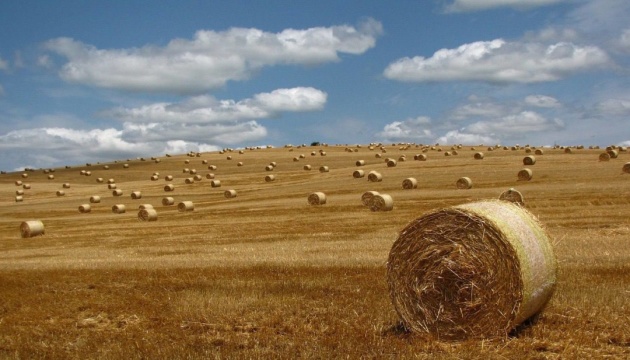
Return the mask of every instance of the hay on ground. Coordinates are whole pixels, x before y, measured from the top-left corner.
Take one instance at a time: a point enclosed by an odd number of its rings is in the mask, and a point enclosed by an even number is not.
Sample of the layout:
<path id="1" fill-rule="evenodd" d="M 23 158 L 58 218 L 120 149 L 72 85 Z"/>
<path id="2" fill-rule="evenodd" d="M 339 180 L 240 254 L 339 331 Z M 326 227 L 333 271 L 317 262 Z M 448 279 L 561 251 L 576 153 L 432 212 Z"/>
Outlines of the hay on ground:
<path id="1" fill-rule="evenodd" d="M 523 164 L 526 165 L 534 165 L 536 162 L 536 158 L 534 156 L 530 155 L 523 158 Z"/>
<path id="2" fill-rule="evenodd" d="M 228 190 L 227 189 L 224 193 L 225 198 L 229 198 L 227 199 L 233 198 L 237 196 L 237 194 L 236 190 L 232 189 Z"/>
<path id="3" fill-rule="evenodd" d="M 113 184 L 108 184 L 108 188 L 109 190 L 113 190 L 117 188 L 117 185 L 112 183 Z"/>
<path id="4" fill-rule="evenodd" d="M 123 194 L 122 190 L 118 189 L 116 189 L 112 191 L 112 195 L 116 197 L 122 196 Z"/>
<path id="5" fill-rule="evenodd" d="M 138 219 L 142 221 L 157 221 L 158 217 L 157 211 L 154 209 L 143 209 L 138 211 Z"/>
<path id="6" fill-rule="evenodd" d="M 326 204 L 327 198 L 324 192 L 314 192 L 310 194 L 309 193 L 308 200 L 307 198 L 309 205 L 321 205 Z"/>
<path id="7" fill-rule="evenodd" d="M 219 180 L 212 180 L 211 183 L 211 187 L 215 188 L 217 187 L 221 187 L 221 181 Z"/>
<path id="8" fill-rule="evenodd" d="M 24 238 L 30 238 L 35 236 L 44 235 L 45 231 L 45 227 L 42 221 L 38 220 L 28 220 L 30 221 L 25 221 L 21 223 L 20 227 L 21 237 Z"/>
<path id="9" fill-rule="evenodd" d="M 484 153 L 482 152 L 478 152 L 474 154 L 474 159 L 479 160 L 484 159 Z"/>
<path id="10" fill-rule="evenodd" d="M 379 192 L 375 191 L 367 191 L 363 193 L 361 197 L 361 201 L 364 206 L 368 206 L 371 200 L 374 196 L 379 194 Z"/>
<path id="11" fill-rule="evenodd" d="M 472 180 L 468 177 L 461 177 L 456 181 L 456 185 L 457 189 L 471 189 L 473 185 Z"/>
<path id="12" fill-rule="evenodd" d="M 17 196 L 15 196 L 15 202 L 23 202 L 23 196 L 19 195 Z"/>
<path id="13" fill-rule="evenodd" d="M 391 196 L 387 194 L 375 194 L 371 199 L 368 205 L 371 211 L 391 211 L 393 208 L 393 200 Z"/>
<path id="14" fill-rule="evenodd" d="M 512 202 L 522 206 L 524 205 L 524 199 L 522 193 L 517 190 L 513 188 L 511 188 L 501 193 L 498 200 L 502 200 Z"/>
<path id="15" fill-rule="evenodd" d="M 89 204 L 81 204 L 78 209 L 80 213 L 87 213 L 91 212 L 91 205 Z"/>
<path id="16" fill-rule="evenodd" d="M 506 201 L 490 200 L 461 205 L 431 212 L 414 220 L 401 231 L 390 251 L 387 264 L 387 277 L 391 300 L 405 327 L 413 332 L 426 334 L 437 339 L 452 339 L 504 337 L 525 320 L 540 312 L 552 296 L 556 282 L 557 263 L 548 236 L 535 217 L 522 207 Z"/>
<path id="17" fill-rule="evenodd" d="M 353 178 L 362 178 L 366 175 L 365 174 L 364 170 L 355 170 L 353 173 Z"/>
<path id="18" fill-rule="evenodd" d="M 136 199 L 141 199 L 142 197 L 142 195 L 140 191 L 133 191 L 131 194 L 131 198 L 135 200 Z"/>
<path id="19" fill-rule="evenodd" d="M 628 162 L 623 165 L 622 170 L 625 174 L 626 173 L 630 174 L 630 162 Z"/>
<path id="20" fill-rule="evenodd" d="M 56 192 L 56 196 L 60 197 L 61 196 L 65 196 L 65 191 L 61 190 L 57 190 Z"/>
<path id="21" fill-rule="evenodd" d="M 182 212 L 193 211 L 194 209 L 194 205 L 192 201 L 183 201 L 179 203 L 177 207 L 178 209 L 178 211 Z"/>
<path id="22" fill-rule="evenodd" d="M 174 198 L 172 197 L 164 197 L 162 200 L 162 205 L 165 206 L 169 206 L 174 205 Z"/>
<path id="23" fill-rule="evenodd" d="M 368 174 L 368 181 L 371 182 L 381 182 L 383 178 L 381 173 L 380 173 L 376 171 L 370 171 Z"/>
<path id="24" fill-rule="evenodd" d="M 536 149 L 534 152 L 535 155 L 543 155 L 544 153 L 545 152 L 541 149 Z"/>
<path id="25" fill-rule="evenodd" d="M 395 167 L 397 165 L 397 161 L 394 159 L 389 159 L 387 162 L 387 167 Z"/>
<path id="26" fill-rule="evenodd" d="M 610 154 L 606 152 L 599 154 L 599 161 L 601 161 L 605 162 L 610 160 Z"/>
<path id="27" fill-rule="evenodd" d="M 70 183 L 65 183 L 61 186 L 66 189 L 70 188 Z"/>
<path id="28" fill-rule="evenodd" d="M 123 204 L 117 204 L 113 206 L 112 207 L 112 212 L 116 214 L 121 214 L 126 212 L 126 206 Z"/>
<path id="29" fill-rule="evenodd" d="M 363 160 L 357 160 L 355 163 L 356 166 L 363 166 L 365 165 L 365 161 Z"/>
<path id="30" fill-rule="evenodd" d="M 517 175 L 519 181 L 528 181 L 532 179 L 533 175 L 533 174 L 532 170 L 528 168 L 523 168 L 525 169 L 520 170 Z"/>
<path id="31" fill-rule="evenodd" d="M 327 166 L 321 166 L 319 169 L 319 171 L 320 173 L 329 172 L 329 167 Z"/>
<path id="32" fill-rule="evenodd" d="M 171 192 L 175 190 L 174 185 L 170 184 L 166 184 L 168 185 L 165 185 L 163 189 L 164 189 L 165 192 Z"/>
<path id="33" fill-rule="evenodd" d="M 417 187 L 417 180 L 414 178 L 407 178 L 403 180 L 402 185 L 403 189 L 409 190 L 412 189 L 416 189 Z"/>
<path id="34" fill-rule="evenodd" d="M 265 178 L 265 182 L 271 182 L 275 181 L 275 176 L 273 175 L 266 175 Z"/>
<path id="35" fill-rule="evenodd" d="M 94 195 L 89 198 L 90 203 L 100 203 L 101 199 L 101 197 L 97 195 Z"/>
<path id="36" fill-rule="evenodd" d="M 303 169 L 309 171 L 307 170 L 311 170 L 312 166 L 311 168 L 311 165 L 305 165 L 304 164 Z"/>

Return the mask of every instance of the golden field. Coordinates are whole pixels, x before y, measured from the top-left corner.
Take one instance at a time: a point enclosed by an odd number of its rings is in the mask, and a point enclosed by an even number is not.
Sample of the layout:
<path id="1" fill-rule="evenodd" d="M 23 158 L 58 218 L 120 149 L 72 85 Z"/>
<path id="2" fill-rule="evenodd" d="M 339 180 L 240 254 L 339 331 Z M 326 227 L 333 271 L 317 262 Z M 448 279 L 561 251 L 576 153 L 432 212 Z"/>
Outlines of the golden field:
<path id="1" fill-rule="evenodd" d="M 389 144 L 386 153 L 366 146 L 315 146 L 204 153 L 199 156 L 155 154 L 161 162 L 137 159 L 56 169 L 47 175 L 41 168 L 22 178 L 23 171 L 0 175 L 0 358 L 143 359 L 248 358 L 388 358 L 465 359 L 630 358 L 630 175 L 621 171 L 630 156 L 626 151 L 607 162 L 597 161 L 603 150 L 579 149 L 544 149 L 544 155 L 537 155 L 531 181 L 517 181 L 517 174 L 523 167 L 524 149 L 511 150 L 463 147 L 453 156 L 444 156 L 452 147 L 426 151 L 427 161 L 413 161 L 422 150 L 414 146 L 404 150 Z M 436 341 L 404 331 L 389 298 L 385 267 L 390 247 L 404 226 L 427 211 L 477 200 L 495 198 L 512 186 L 524 195 L 526 207 L 541 220 L 552 240 L 559 267 L 557 290 L 542 315 L 505 338 L 488 340 Z M 361 195 L 370 189 L 389 194 L 394 200 L 393 212 L 373 212 L 361 204 Z M 20 223 L 35 218 L 45 223 L 45 235 L 21 239 Z M 159 215 L 156 222 L 139 221 L 137 215 L 140 204 L 152 204 Z M 375 184 L 351 175 L 357 169 L 380 171 L 384 180 Z M 326 205 L 310 206 L 307 196 L 318 190 L 328 195 Z M 96 194 L 102 198 L 89 213 L 79 213 L 78 208 Z M 473 189 L 459 191 L 454 184 L 462 175 L 472 178 Z M 23 202 L 15 202 L 17 179 L 32 186 L 24 191 Z M 202 179 L 186 185 L 184 168 L 195 169 Z M 402 181 L 411 176 L 418 180 L 418 189 L 402 190 Z M 181 212 L 176 208 L 180 201 L 193 201 L 195 211 Z M 111 178 L 124 195 L 114 197 L 106 182 Z M 404 153 L 407 160 L 387 168 L 384 158 L 398 159 Z M 222 185 L 213 189 L 205 174 L 213 172 Z M 125 204 L 127 211 L 121 215 L 111 212 L 114 205 Z M 162 206 L 164 196 L 173 196 L 175 206 Z M 223 192 L 234 188 L 238 195 L 228 200 Z M 131 199 L 131 191 L 141 191 L 142 199 Z M 472 155 L 481 150 L 486 157 L 476 161 Z M 278 164 L 271 172 L 264 169 L 272 160 Z M 169 183 L 176 188 L 170 193 L 162 189 Z M 265 182 L 265 175 L 275 175 L 275 181 Z M 329 172 L 319 172 L 320 166 L 329 166 Z M 355 161 L 364 159 L 365 165 L 357 167 Z M 91 176 L 80 175 L 81 170 L 91 171 Z M 158 181 L 149 179 L 157 171 Z"/>

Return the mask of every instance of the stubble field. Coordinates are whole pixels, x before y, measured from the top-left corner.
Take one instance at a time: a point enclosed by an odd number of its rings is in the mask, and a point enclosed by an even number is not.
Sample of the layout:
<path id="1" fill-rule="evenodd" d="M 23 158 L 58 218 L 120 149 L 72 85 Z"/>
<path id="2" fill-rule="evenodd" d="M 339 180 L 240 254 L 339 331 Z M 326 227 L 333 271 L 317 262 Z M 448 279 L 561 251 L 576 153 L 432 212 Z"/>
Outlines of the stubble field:
<path id="1" fill-rule="evenodd" d="M 427 161 L 414 161 L 414 155 L 422 153 L 415 145 L 405 150 L 388 144 L 384 154 L 378 147 L 370 151 L 366 145 L 263 149 L 202 154 L 198 156 L 158 154 L 159 164 L 149 158 L 61 168 L 47 174 L 41 171 L 0 174 L 0 358 L 132 359 L 137 358 L 438 358 L 630 358 L 630 176 L 621 170 L 630 157 L 626 151 L 607 162 L 597 161 L 602 150 L 578 149 L 544 149 L 534 166 L 523 166 L 524 150 L 461 147 L 456 155 L 444 156 L 452 147 L 426 151 Z M 403 226 L 428 211 L 477 200 L 495 198 L 512 186 L 524 194 L 526 207 L 541 220 L 551 238 L 559 266 L 557 290 L 542 315 L 505 338 L 488 340 L 438 341 L 404 331 L 388 296 L 385 264 L 392 244 Z M 395 200 L 393 212 L 373 212 L 361 204 L 361 195 L 370 189 L 388 194 Z M 21 239 L 19 228 L 22 221 L 35 219 L 45 223 L 45 235 Z M 137 212 L 140 204 L 153 204 L 159 219 L 153 222 L 138 221 Z M 380 171 L 384 181 L 375 183 L 351 175 L 357 169 Z M 310 206 L 307 196 L 318 190 L 328 195 L 326 205 Z M 102 198 L 89 213 L 79 213 L 78 208 L 96 194 Z M 462 175 L 472 178 L 473 189 L 459 191 L 454 184 Z M 186 185 L 184 168 L 195 169 L 202 179 Z M 402 181 L 411 176 L 418 180 L 418 189 L 402 190 Z M 525 167 L 533 170 L 531 181 L 517 181 L 517 173 Z M 193 201 L 195 211 L 179 212 L 176 206 L 180 201 Z M 404 153 L 407 160 L 387 168 L 384 158 L 398 159 Z M 124 195 L 114 196 L 106 183 L 111 178 Z M 112 205 L 126 204 L 126 213 L 113 214 Z M 207 174 L 212 172 L 222 187 L 211 187 Z M 175 206 L 162 206 L 162 198 L 168 196 L 175 198 Z M 228 200 L 223 192 L 234 188 L 238 195 Z M 16 190 L 24 190 L 23 202 L 15 202 Z M 131 191 L 142 191 L 142 199 L 131 200 Z M 484 160 L 472 159 L 476 151 L 484 151 Z M 273 160 L 278 164 L 271 172 L 264 169 Z M 31 185 L 29 190 L 15 184 L 18 180 Z M 169 183 L 176 188 L 170 193 L 162 189 Z M 275 175 L 275 181 L 265 182 L 265 175 Z M 365 165 L 357 168 L 355 161 L 364 159 Z M 329 166 L 329 172 L 319 172 L 320 166 Z M 80 170 L 91 171 L 91 176 L 80 175 Z M 158 172 L 158 181 L 149 179 Z"/>

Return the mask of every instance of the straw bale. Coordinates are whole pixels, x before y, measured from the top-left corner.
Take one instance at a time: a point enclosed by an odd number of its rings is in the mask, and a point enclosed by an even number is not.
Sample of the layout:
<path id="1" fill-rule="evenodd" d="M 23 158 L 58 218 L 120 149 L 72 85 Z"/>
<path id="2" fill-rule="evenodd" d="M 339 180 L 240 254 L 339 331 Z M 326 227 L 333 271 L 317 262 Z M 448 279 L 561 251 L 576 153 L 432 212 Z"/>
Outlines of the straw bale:
<path id="1" fill-rule="evenodd" d="M 293 160 L 295 162 L 297 162 L 301 159 L 298 157 L 294 157 Z"/>
<path id="2" fill-rule="evenodd" d="M 484 159 L 484 153 L 482 152 L 478 152 L 474 154 L 474 159 L 479 160 Z"/>
<path id="3" fill-rule="evenodd" d="M 23 202 L 23 196 L 15 196 L 15 202 Z"/>
<path id="4" fill-rule="evenodd" d="M 154 209 L 143 209 L 138 211 L 138 219 L 142 221 L 157 221 L 158 217 L 157 216 L 157 211 Z"/>
<path id="5" fill-rule="evenodd" d="M 612 150 L 608 150 L 607 152 L 610 156 L 611 159 L 614 159 L 618 157 L 619 152 L 617 150 L 611 149 Z"/>
<path id="6" fill-rule="evenodd" d="M 142 195 L 140 191 L 133 191 L 131 194 L 131 199 L 137 200 L 135 199 L 141 199 L 142 197 Z"/>
<path id="7" fill-rule="evenodd" d="M 356 166 L 363 166 L 365 165 L 365 161 L 363 160 L 357 160 L 355 163 Z"/>
<path id="8" fill-rule="evenodd" d="M 112 191 L 112 195 L 116 197 L 122 196 L 123 195 L 123 191 L 119 189 L 116 189 Z"/>
<path id="9" fill-rule="evenodd" d="M 608 161 L 610 160 L 610 156 L 609 153 L 605 152 L 599 155 L 599 161 Z"/>
<path id="10" fill-rule="evenodd" d="M 81 204 L 78 209 L 80 213 L 87 213 L 91 212 L 91 205 L 89 204 Z"/>
<path id="11" fill-rule="evenodd" d="M 309 195 L 307 199 L 309 205 L 322 205 L 326 204 L 327 198 L 324 192 L 314 192 L 310 194 Z"/>
<path id="12" fill-rule="evenodd" d="M 189 173 L 190 169 L 188 168 L 183 168 L 182 171 L 182 173 Z"/>
<path id="13" fill-rule="evenodd" d="M 38 220 L 28 220 L 30 221 L 25 221 L 21 223 L 20 227 L 21 237 L 24 238 L 29 238 L 41 235 L 44 235 L 45 231 L 45 227 L 42 221 Z"/>
<path id="14" fill-rule="evenodd" d="M 183 201 L 179 203 L 177 207 L 179 212 L 193 211 L 194 209 L 194 205 L 192 201 Z"/>
<path id="15" fill-rule="evenodd" d="M 397 161 L 393 159 L 389 159 L 387 162 L 387 167 L 395 167 L 397 165 Z"/>
<path id="16" fill-rule="evenodd" d="M 24 190 L 20 189 L 19 189 L 15 191 L 15 195 L 19 196 L 24 195 Z"/>
<path id="17" fill-rule="evenodd" d="M 530 155 L 523 158 L 523 164 L 526 165 L 534 165 L 536 162 L 536 158 L 534 156 Z"/>
<path id="18" fill-rule="evenodd" d="M 381 182 L 383 178 L 382 179 L 382 175 L 378 172 L 374 171 L 370 171 L 368 174 L 368 181 L 371 182 Z"/>
<path id="19" fill-rule="evenodd" d="M 271 162 L 268 164 L 275 168 L 276 166 L 277 168 L 277 162 L 273 161 L 274 162 Z"/>
<path id="20" fill-rule="evenodd" d="M 238 161 L 237 166 L 239 166 L 239 167 L 244 165 L 243 162 L 239 162 Z"/>
<path id="21" fill-rule="evenodd" d="M 86 173 L 86 171 L 85 170 L 81 170 L 80 173 L 80 175 L 85 175 Z"/>
<path id="22" fill-rule="evenodd" d="M 532 179 L 533 174 L 532 170 L 528 168 L 523 168 L 525 169 L 520 170 L 517 175 L 519 181 L 528 181 Z"/>
<path id="23" fill-rule="evenodd" d="M 70 183 L 64 183 L 62 186 L 62 187 L 67 189 L 70 188 Z"/>
<path id="24" fill-rule="evenodd" d="M 456 185 L 457 189 L 471 189 L 473 185 L 472 180 L 468 177 L 462 177 L 457 180 Z"/>
<path id="25" fill-rule="evenodd" d="M 209 179 L 213 179 L 215 178 L 215 174 L 211 173 L 207 173 L 209 174 L 206 174 L 206 178 Z"/>
<path id="26" fill-rule="evenodd" d="M 275 180 L 275 176 L 273 175 L 269 175 L 265 176 L 265 181 L 267 182 L 271 182 Z"/>
<path id="27" fill-rule="evenodd" d="M 402 188 L 408 190 L 417 188 L 417 180 L 414 178 L 407 178 L 403 180 L 402 184 Z"/>
<path id="28" fill-rule="evenodd" d="M 304 165 L 303 168 L 305 170 L 311 170 L 311 165 Z"/>
<path id="29" fill-rule="evenodd" d="M 365 174 L 364 170 L 355 170 L 353 173 L 353 178 L 362 178 L 366 175 Z"/>
<path id="30" fill-rule="evenodd" d="M 127 169 L 128 167 L 129 169 L 129 164 L 125 163 L 124 165 L 123 163 L 123 168 Z"/>
<path id="31" fill-rule="evenodd" d="M 382 158 L 382 154 L 378 153 L 376 153 L 375 156 L 375 158 Z"/>
<path id="32" fill-rule="evenodd" d="M 228 160 L 232 160 L 232 156 L 227 156 L 226 159 Z"/>
<path id="33" fill-rule="evenodd" d="M 189 164 L 190 162 L 190 160 L 189 159 L 185 159 L 184 162 L 185 164 Z"/>
<path id="34" fill-rule="evenodd" d="M 65 191 L 61 190 L 57 190 L 56 192 L 56 196 L 60 197 L 61 196 L 65 196 Z"/>
<path id="35" fill-rule="evenodd" d="M 319 170 L 321 173 L 325 172 L 329 172 L 329 167 L 327 166 L 321 166 L 319 169 Z"/>
<path id="36" fill-rule="evenodd" d="M 117 204 L 113 206 L 112 207 L 112 212 L 116 214 L 121 214 L 126 212 L 126 206 L 123 204 Z"/>
<path id="37" fill-rule="evenodd" d="M 163 206 L 167 206 L 174 205 L 174 198 L 172 197 L 164 197 L 162 200 L 162 204 Z"/>
<path id="38" fill-rule="evenodd" d="M 320 151 L 320 155 L 322 156 L 326 156 L 328 154 L 324 151 Z"/>
<path id="39" fill-rule="evenodd" d="M 52 180 L 56 177 L 54 175 L 50 174 L 47 176 L 48 181 L 49 180 Z"/>
<path id="40" fill-rule="evenodd" d="M 193 176 L 194 181 L 200 181 L 202 180 L 202 176 L 198 174 L 197 174 Z"/>
<path id="41" fill-rule="evenodd" d="M 186 178 L 185 181 L 186 184 L 193 184 L 194 182 L 194 178 L 190 177 L 188 178 Z"/>
<path id="42" fill-rule="evenodd" d="M 113 183 L 112 184 L 108 184 L 108 188 L 109 190 L 113 190 L 117 188 L 117 185 Z"/>
<path id="43" fill-rule="evenodd" d="M 217 166 L 215 165 L 209 165 L 208 168 L 210 170 L 216 170 L 217 168 Z"/>
<path id="44" fill-rule="evenodd" d="M 165 192 L 169 192 L 174 191 L 174 185 L 170 184 L 168 184 L 164 186 L 164 190 Z"/>
<path id="45" fill-rule="evenodd" d="M 227 189 L 224 193 L 225 198 L 233 198 L 237 196 L 237 194 L 236 190 L 232 189 L 228 190 Z"/>
<path id="46" fill-rule="evenodd" d="M 379 192 L 375 191 L 367 191 L 363 193 L 361 197 L 361 201 L 363 205 L 368 206 L 371 200 L 374 196 L 379 194 Z"/>
<path id="47" fill-rule="evenodd" d="M 152 175 L 150 179 L 152 181 L 156 181 L 160 178 L 156 175 Z"/>
<path id="48" fill-rule="evenodd" d="M 20 176 L 23 178 L 27 178 L 28 177 L 28 173 L 24 173 Z"/>
<path id="49" fill-rule="evenodd" d="M 623 165 L 622 170 L 625 173 L 629 173 L 630 175 L 630 162 L 628 162 Z"/>
<path id="50" fill-rule="evenodd" d="M 189 172 L 190 175 L 193 175 L 197 173 L 197 170 L 195 169 L 190 169 Z"/>
<path id="51" fill-rule="evenodd" d="M 437 339 L 456 339 L 504 337 L 525 320 L 541 312 L 553 294 L 556 282 L 557 263 L 548 236 L 536 218 L 522 207 L 510 202 L 497 200 L 486 200 L 433 211 L 414 220 L 401 231 L 390 251 L 387 264 L 387 276 L 390 298 L 405 327 L 414 332 L 424 334 Z"/>
<path id="52" fill-rule="evenodd" d="M 270 165 L 267 165 L 265 168 L 266 171 L 273 171 L 274 167 L 275 166 Z"/>
<path id="53" fill-rule="evenodd" d="M 100 177 L 99 177 L 95 179 L 97 183 L 103 183 L 104 181 L 104 179 Z"/>
<path id="54" fill-rule="evenodd" d="M 401 155 L 400 157 L 399 155 L 398 161 L 402 162 L 406 161 L 406 157 L 405 155 Z"/>
<path id="55" fill-rule="evenodd" d="M 89 198 L 90 203 L 100 203 L 101 199 L 101 197 L 97 195 L 94 195 Z"/>
<path id="56" fill-rule="evenodd" d="M 211 187 L 215 188 L 216 187 L 221 187 L 221 181 L 219 180 L 212 180 L 211 183 Z"/>
<path id="57" fill-rule="evenodd" d="M 299 157 L 299 158 L 304 159 L 305 157 L 305 155 L 304 154 L 300 154 Z"/>
<path id="58" fill-rule="evenodd" d="M 23 182 L 19 180 L 16 180 L 14 184 L 16 185 L 14 186 L 22 186 L 23 184 Z"/>
<path id="59" fill-rule="evenodd" d="M 112 178 L 108 179 L 107 183 L 110 184 L 114 184 L 115 182 L 116 181 Z"/>
<path id="60" fill-rule="evenodd" d="M 105 170 L 109 170 L 109 166 L 108 165 L 104 165 L 103 168 Z"/>
<path id="61" fill-rule="evenodd" d="M 154 208 L 152 204 L 143 204 L 139 205 L 138 209 L 140 210 L 147 209 L 152 209 Z"/>
<path id="62" fill-rule="evenodd" d="M 86 171 L 85 174 L 85 176 L 91 176 L 92 175 L 91 171 Z"/>
<path id="63" fill-rule="evenodd" d="M 25 189 L 31 189 L 31 185 L 27 183 L 26 183 L 22 185 L 22 188 Z"/>
<path id="64" fill-rule="evenodd" d="M 393 208 L 393 200 L 391 196 L 387 194 L 375 194 L 371 199 L 368 205 L 371 211 L 391 211 Z"/>
<path id="65" fill-rule="evenodd" d="M 502 200 L 512 202 L 522 206 L 524 205 L 524 199 L 522 193 L 517 190 L 513 188 L 511 188 L 501 193 L 498 200 Z"/>

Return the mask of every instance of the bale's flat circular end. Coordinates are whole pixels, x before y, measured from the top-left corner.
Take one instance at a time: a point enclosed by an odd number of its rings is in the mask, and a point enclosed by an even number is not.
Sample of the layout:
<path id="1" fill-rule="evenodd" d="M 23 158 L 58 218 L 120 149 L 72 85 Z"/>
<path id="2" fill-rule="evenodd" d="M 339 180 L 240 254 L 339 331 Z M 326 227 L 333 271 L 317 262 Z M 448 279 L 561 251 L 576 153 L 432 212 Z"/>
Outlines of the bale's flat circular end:
<path id="1" fill-rule="evenodd" d="M 556 261 L 548 237 L 536 219 L 522 207 L 506 201 L 492 200 L 467 204 L 431 212 L 413 221 L 402 230 L 391 248 L 387 265 L 387 274 L 390 296 L 396 310 L 406 327 L 415 332 L 427 334 L 436 338 L 455 339 L 497 337 L 504 337 L 521 322 L 541 311 L 553 293 L 556 279 Z"/>

